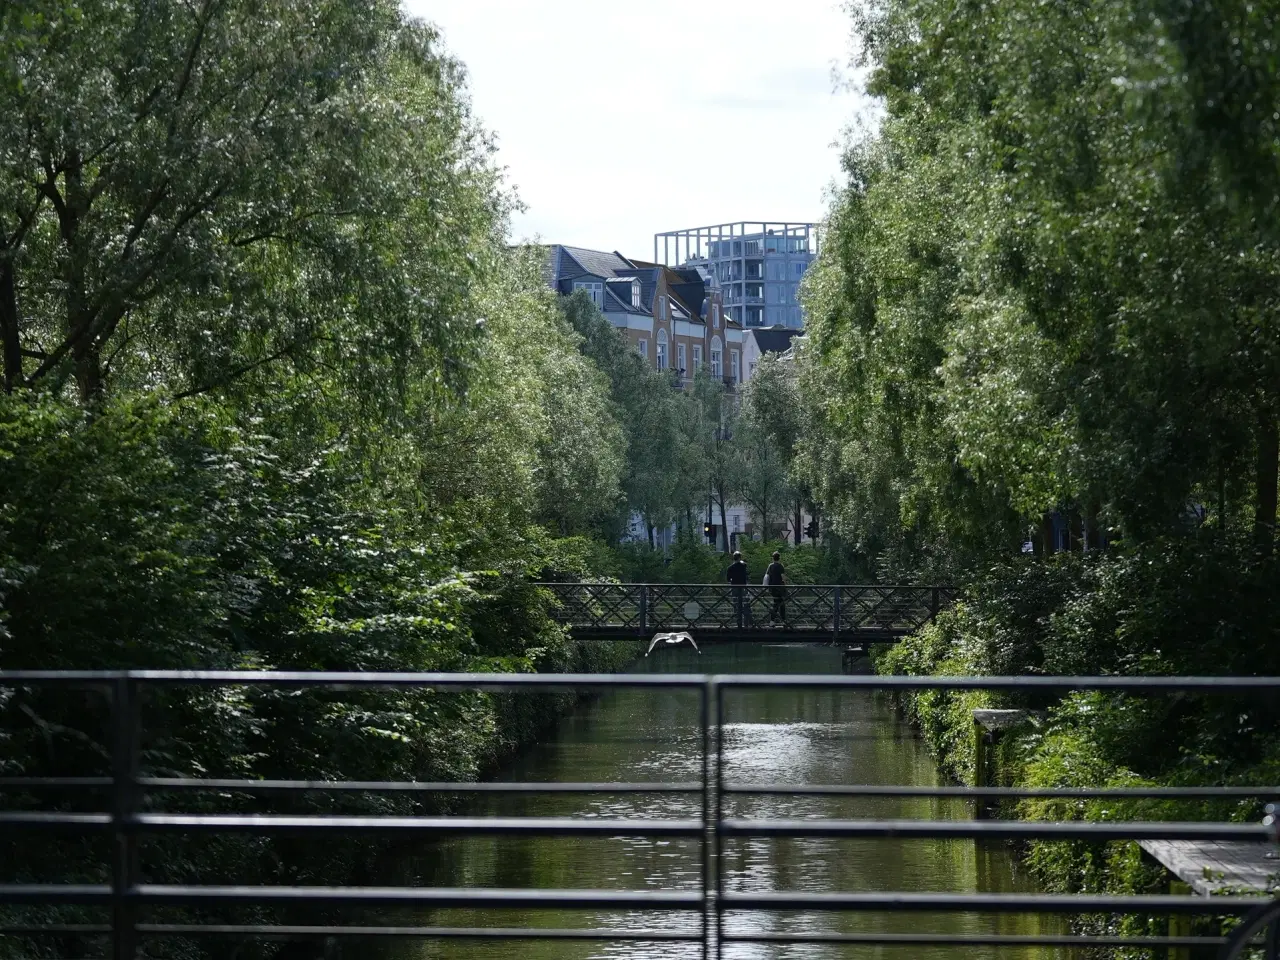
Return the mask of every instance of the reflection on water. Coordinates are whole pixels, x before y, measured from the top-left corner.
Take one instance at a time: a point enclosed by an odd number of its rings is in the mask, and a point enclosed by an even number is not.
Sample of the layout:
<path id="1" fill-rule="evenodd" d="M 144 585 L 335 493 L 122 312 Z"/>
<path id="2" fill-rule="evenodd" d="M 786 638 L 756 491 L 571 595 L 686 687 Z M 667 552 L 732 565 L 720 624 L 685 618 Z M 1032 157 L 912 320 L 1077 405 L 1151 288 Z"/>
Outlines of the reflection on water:
<path id="1" fill-rule="evenodd" d="M 758 782 L 936 785 L 940 777 L 924 748 L 877 694 L 857 691 L 754 690 L 731 693 L 725 704 L 725 779 Z M 723 862 L 726 889 L 734 891 L 1015 891 L 1029 889 L 1003 846 L 939 840 L 726 839 Z M 441 841 L 413 858 L 411 870 L 425 884 L 448 886 L 697 890 L 700 886 L 700 850 L 695 840 L 624 838 L 461 837 Z M 605 695 L 561 723 L 554 740 L 529 750 L 502 778 L 529 781 L 664 781 L 700 779 L 702 739 L 695 691 L 624 690 Z M 726 917 L 729 932 L 1063 933 L 1061 922 L 1053 917 L 854 913 L 742 913 Z M 964 800 L 920 798 L 828 798 L 805 796 L 728 796 L 726 816 L 786 818 L 966 818 L 972 814 Z M 400 947 L 399 960 L 509 957 L 521 960 L 700 957 L 700 946 L 680 943 L 476 942 L 442 941 Z M 707 649 L 700 657 L 688 648 L 660 652 L 635 668 L 663 672 L 752 673 L 833 673 L 841 670 L 838 650 L 741 644 Z M 478 799 L 468 812 L 485 815 L 697 818 L 701 801 L 697 795 L 631 795 L 607 796 L 507 796 Z M 442 926 L 513 926 L 696 929 L 694 913 L 452 910 L 411 919 Z M 1042 948 L 726 944 L 725 958 L 952 957 L 1066 958 L 1065 952 Z"/>

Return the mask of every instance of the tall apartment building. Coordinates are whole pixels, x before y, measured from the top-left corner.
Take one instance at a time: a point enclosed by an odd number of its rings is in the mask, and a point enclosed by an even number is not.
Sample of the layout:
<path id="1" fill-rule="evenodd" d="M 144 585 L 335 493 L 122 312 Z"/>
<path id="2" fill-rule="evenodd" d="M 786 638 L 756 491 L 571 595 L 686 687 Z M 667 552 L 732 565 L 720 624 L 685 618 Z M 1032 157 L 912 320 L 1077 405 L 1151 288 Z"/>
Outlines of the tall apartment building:
<path id="1" fill-rule="evenodd" d="M 779 326 L 801 329 L 805 322 L 798 296 L 799 284 L 819 250 L 819 225 L 810 223 L 762 222 L 736 222 L 699 227 L 656 234 L 654 241 L 654 261 L 694 269 L 721 287 L 726 314 L 744 327 Z"/>
<path id="2" fill-rule="evenodd" d="M 681 386 L 692 381 L 695 370 L 705 369 L 733 390 L 743 377 L 742 324 L 729 318 L 723 306 L 719 287 L 695 268 L 679 268 L 627 258 L 621 254 L 560 245 L 548 246 L 544 267 L 547 284 L 565 296 L 584 289 L 607 319 L 628 338 L 636 350 L 658 371 L 669 371 Z"/>

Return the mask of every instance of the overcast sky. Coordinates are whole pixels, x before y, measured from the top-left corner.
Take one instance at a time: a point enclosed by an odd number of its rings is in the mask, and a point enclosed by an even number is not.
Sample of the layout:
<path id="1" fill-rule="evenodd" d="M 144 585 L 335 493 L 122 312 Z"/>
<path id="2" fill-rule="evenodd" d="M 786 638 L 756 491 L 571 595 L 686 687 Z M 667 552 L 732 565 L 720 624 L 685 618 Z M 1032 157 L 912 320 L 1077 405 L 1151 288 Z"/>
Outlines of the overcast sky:
<path id="1" fill-rule="evenodd" d="M 448 50 L 467 65 L 476 116 L 498 137 L 500 162 L 528 210 L 513 223 L 514 237 L 619 251 L 644 259 L 652 257 L 654 232 L 746 219 L 818 220 L 825 211 L 824 193 L 838 175 L 840 134 L 860 112 L 861 100 L 833 81 L 833 68 L 846 75 L 850 49 L 849 20 L 836 0 L 632 0 L 406 0 L 407 10 L 441 27 Z"/>

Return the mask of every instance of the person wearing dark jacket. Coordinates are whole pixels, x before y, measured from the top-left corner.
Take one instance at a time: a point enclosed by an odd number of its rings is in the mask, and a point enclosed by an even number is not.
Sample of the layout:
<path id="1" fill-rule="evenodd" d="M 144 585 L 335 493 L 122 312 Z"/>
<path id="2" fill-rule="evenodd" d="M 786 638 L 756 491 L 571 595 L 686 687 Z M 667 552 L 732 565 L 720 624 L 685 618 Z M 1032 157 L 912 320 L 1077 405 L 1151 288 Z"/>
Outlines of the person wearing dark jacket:
<path id="1" fill-rule="evenodd" d="M 786 612 L 785 569 L 780 561 L 780 553 L 775 551 L 772 555 L 772 562 L 767 569 L 765 580 L 773 600 L 773 606 L 769 615 L 769 621 L 781 620 L 785 627 L 786 619 Z"/>
<path id="2" fill-rule="evenodd" d="M 735 609 L 740 624 L 744 626 L 749 625 L 750 619 L 750 604 L 746 597 L 745 587 L 748 582 L 748 566 L 741 556 L 741 552 L 735 551 L 733 555 L 733 562 L 727 570 L 727 580 L 733 587 L 733 593 Z"/>

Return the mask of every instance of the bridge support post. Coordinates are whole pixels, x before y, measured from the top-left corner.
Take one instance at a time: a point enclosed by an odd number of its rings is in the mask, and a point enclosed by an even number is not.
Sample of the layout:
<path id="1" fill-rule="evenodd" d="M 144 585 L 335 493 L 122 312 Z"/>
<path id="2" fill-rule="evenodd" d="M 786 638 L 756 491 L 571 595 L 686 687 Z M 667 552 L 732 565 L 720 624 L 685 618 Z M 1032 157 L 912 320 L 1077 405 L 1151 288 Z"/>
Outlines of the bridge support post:
<path id="1" fill-rule="evenodd" d="M 841 586 L 837 585 L 834 587 L 833 602 L 833 643 L 839 641 L 841 632 L 842 598 Z"/>
<path id="2" fill-rule="evenodd" d="M 1186 914 L 1177 914 L 1170 917 L 1168 923 L 1168 937 L 1189 937 L 1193 935 L 1191 915 Z M 1190 960 L 1191 954 L 1191 948 L 1183 946 L 1166 948 L 1166 954 L 1167 960 Z M 1190 895 L 1193 891 L 1189 884 L 1175 880 L 1169 883 L 1169 893 L 1173 895 Z"/>
<path id="3" fill-rule="evenodd" d="M 641 637 L 645 637 L 649 635 L 648 620 L 648 586 L 643 584 L 639 586 L 639 633 Z"/>

